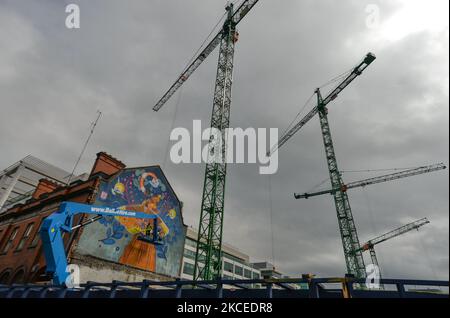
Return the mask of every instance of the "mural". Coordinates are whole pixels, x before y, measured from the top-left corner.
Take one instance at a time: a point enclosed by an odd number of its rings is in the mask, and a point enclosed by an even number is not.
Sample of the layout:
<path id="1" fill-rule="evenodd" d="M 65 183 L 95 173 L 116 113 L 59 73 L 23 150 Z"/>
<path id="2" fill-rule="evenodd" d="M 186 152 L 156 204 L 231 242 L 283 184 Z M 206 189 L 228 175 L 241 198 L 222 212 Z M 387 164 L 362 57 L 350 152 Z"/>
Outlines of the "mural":
<path id="1" fill-rule="evenodd" d="M 179 275 L 184 248 L 186 229 L 182 220 L 180 203 L 173 192 L 159 167 L 148 167 L 137 169 L 125 169 L 113 178 L 100 185 L 95 205 L 105 206 L 157 215 L 158 231 L 163 244 L 159 245 L 150 244 L 137 239 L 138 235 L 152 228 L 154 220 L 148 220 L 118 217 L 104 217 L 98 221 L 84 228 L 78 243 L 77 252 L 84 254 L 146 270 L 175 277 Z"/>

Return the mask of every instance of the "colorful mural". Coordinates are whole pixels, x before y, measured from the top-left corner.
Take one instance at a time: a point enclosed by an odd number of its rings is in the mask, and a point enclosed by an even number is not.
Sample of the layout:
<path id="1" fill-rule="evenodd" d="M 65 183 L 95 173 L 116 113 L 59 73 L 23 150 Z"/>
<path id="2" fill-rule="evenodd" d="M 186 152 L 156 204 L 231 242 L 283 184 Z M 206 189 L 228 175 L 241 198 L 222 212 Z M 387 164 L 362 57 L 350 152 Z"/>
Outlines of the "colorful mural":
<path id="1" fill-rule="evenodd" d="M 144 232 L 153 226 L 153 221 L 148 220 L 118 217 L 106 217 L 84 228 L 79 240 L 77 248 L 78 253 L 92 256 L 146 270 L 175 277 L 179 275 L 184 248 L 186 229 L 182 219 L 180 203 L 173 192 L 159 167 L 147 167 L 138 169 L 125 169 L 107 182 L 103 182 L 100 186 L 95 204 L 105 206 L 157 215 L 158 229 L 162 244 L 154 245 L 138 240 L 138 235 Z"/>

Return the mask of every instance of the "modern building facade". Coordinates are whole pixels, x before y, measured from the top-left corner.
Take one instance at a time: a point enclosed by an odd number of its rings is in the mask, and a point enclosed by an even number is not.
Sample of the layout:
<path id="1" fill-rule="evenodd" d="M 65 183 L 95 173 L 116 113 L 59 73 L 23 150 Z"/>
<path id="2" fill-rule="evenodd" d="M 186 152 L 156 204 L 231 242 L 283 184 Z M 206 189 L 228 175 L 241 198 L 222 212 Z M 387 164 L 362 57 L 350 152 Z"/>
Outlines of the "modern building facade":
<path id="1" fill-rule="evenodd" d="M 225 243 L 222 245 L 223 255 L 222 277 L 225 279 L 260 279 L 261 275 L 260 270 L 254 267 L 250 262 L 250 257 L 231 245 Z M 188 228 L 186 235 L 186 241 L 184 249 L 183 266 L 181 276 L 182 279 L 193 280 L 194 269 L 196 249 L 198 236 L 198 232 L 192 228 Z"/>
<path id="2" fill-rule="evenodd" d="M 256 269 L 259 270 L 262 278 L 267 279 L 273 279 L 271 278 L 277 279 L 286 278 L 286 276 L 276 269 L 274 265 L 268 262 L 259 262 L 258 263 L 254 263 L 250 264 Z"/>
<path id="3" fill-rule="evenodd" d="M 45 178 L 58 184 L 63 184 L 67 183 L 70 173 L 33 156 L 29 155 L 0 172 L 0 213 L 17 203 L 22 203 L 31 198 L 31 196 L 38 184 L 40 179 Z"/>
<path id="4" fill-rule="evenodd" d="M 163 244 L 157 246 L 139 241 L 136 236 L 149 226 L 142 220 L 117 217 L 105 217 L 96 222 L 68 233 L 63 237 L 68 263 L 77 265 L 80 270 L 80 282 L 92 281 L 109 282 L 113 280 L 130 281 L 155 280 L 169 280 L 180 276 L 181 271 L 186 232 L 181 209 L 181 204 L 159 165 L 135 168 L 126 168 L 125 164 L 104 152 L 100 152 L 86 180 L 78 179 L 66 185 L 47 179 L 40 180 L 30 198 L 9 208 L 0 215 L 0 284 L 35 282 L 46 283 L 51 279 L 46 276 L 46 266 L 39 234 L 39 229 L 43 219 L 56 211 L 62 202 L 68 201 L 119 208 L 158 215 L 158 226 L 161 230 Z M 80 215 L 74 219 L 74 224 L 80 224 L 93 215 Z"/>

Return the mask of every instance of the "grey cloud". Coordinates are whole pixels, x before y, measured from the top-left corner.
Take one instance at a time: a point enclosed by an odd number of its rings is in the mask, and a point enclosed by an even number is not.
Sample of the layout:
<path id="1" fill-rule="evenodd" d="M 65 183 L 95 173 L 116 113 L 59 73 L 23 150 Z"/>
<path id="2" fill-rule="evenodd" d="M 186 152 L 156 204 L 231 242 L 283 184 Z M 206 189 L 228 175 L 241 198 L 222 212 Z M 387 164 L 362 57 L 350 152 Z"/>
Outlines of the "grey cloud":
<path id="1" fill-rule="evenodd" d="M 0 4 L 0 90 L 2 115 L 0 121 L 0 167 L 5 167 L 29 153 L 71 171 L 98 108 L 104 113 L 78 171 L 88 171 L 97 152 L 104 149 L 131 166 L 161 164 L 173 186 L 185 204 L 185 222 L 196 227 L 198 222 L 204 167 L 200 165 L 175 165 L 165 160 L 171 126 L 191 128 L 193 119 L 201 119 L 205 127 L 210 119 L 217 53 L 211 55 L 173 99 L 157 114 L 150 109 L 177 76 L 224 11 L 225 1 L 177 0 L 165 1 L 69 1 L 80 4 L 82 16 L 80 31 L 67 30 L 64 26 L 66 1 L 5 1 Z M 317 86 L 352 66 L 370 50 L 378 56 L 377 61 L 330 106 L 330 121 L 340 167 L 347 170 L 414 166 L 442 161 L 448 164 L 448 89 L 444 84 L 448 84 L 448 33 L 418 32 L 394 42 L 379 42 L 365 24 L 367 3 L 377 3 L 381 8 L 383 23 L 401 7 L 398 1 L 311 1 L 261 1 L 239 26 L 240 38 L 236 50 L 231 121 L 234 127 L 276 127 L 283 131 Z M 229 165 L 226 191 L 225 240 L 247 252 L 256 260 L 272 260 L 272 240 L 269 203 L 273 205 L 274 262 L 281 270 L 292 275 L 311 272 L 324 276 L 342 276 L 345 270 L 343 255 L 332 198 L 327 196 L 304 201 L 293 200 L 293 193 L 309 190 L 328 176 L 318 120 L 314 119 L 280 151 L 280 168 L 278 174 L 270 178 L 272 191 L 269 198 L 269 177 L 259 175 L 256 166 Z M 421 230 L 383 244 L 377 249 L 384 274 L 392 277 L 448 279 L 448 171 L 352 191 L 349 195 L 362 242 L 415 219 L 427 216 L 433 222 Z M 348 181 L 365 178 L 367 174 L 347 174 L 343 177 Z"/>

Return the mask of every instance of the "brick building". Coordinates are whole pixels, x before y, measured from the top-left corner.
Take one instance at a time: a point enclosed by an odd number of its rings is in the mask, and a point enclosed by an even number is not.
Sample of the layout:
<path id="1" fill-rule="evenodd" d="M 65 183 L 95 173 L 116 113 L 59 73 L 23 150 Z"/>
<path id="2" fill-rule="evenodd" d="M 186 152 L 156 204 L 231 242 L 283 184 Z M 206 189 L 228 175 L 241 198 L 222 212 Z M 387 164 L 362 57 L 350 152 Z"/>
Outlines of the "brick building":
<path id="1" fill-rule="evenodd" d="M 136 168 L 126 168 L 125 164 L 104 152 L 100 151 L 87 180 L 78 180 L 67 186 L 45 179 L 41 179 L 30 199 L 9 209 L 0 215 L 0 284 L 7 284 L 33 282 L 45 283 L 51 279 L 45 274 L 45 261 L 39 234 L 39 229 L 43 219 L 57 210 L 61 202 L 66 201 L 110 206 L 157 214 L 159 222 L 163 223 L 166 229 L 164 245 L 156 247 L 141 246 L 136 240 L 135 223 L 114 218 L 103 218 L 97 222 L 64 235 L 64 240 L 69 263 L 80 266 L 81 282 L 92 280 L 99 281 L 109 281 L 113 279 L 131 281 L 146 279 L 169 279 L 180 276 L 186 228 L 182 219 L 181 204 L 159 166 L 152 166 Z M 73 224 L 81 223 L 85 216 L 78 216 Z"/>

